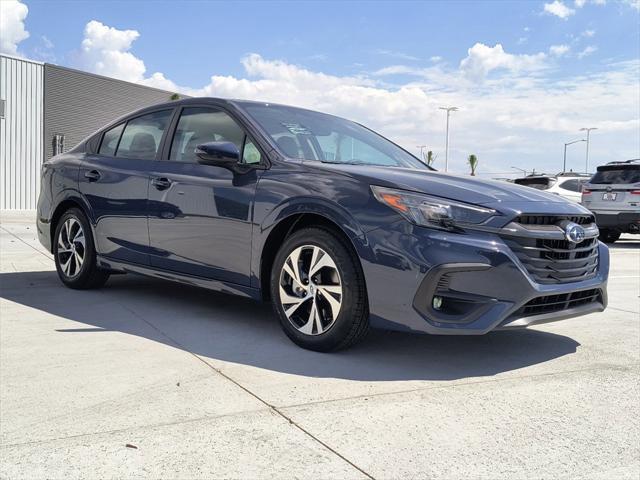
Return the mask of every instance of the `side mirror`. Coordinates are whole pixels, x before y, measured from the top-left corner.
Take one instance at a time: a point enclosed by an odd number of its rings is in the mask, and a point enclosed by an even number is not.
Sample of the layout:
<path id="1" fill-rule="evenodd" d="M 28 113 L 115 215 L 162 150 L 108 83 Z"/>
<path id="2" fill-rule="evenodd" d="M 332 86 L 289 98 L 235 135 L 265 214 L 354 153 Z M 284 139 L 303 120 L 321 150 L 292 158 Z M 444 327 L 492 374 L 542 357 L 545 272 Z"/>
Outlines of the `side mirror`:
<path id="1" fill-rule="evenodd" d="M 231 142 L 222 141 L 218 142 L 210 142 L 196 146 L 195 153 L 198 158 L 198 162 L 202 164 L 226 167 L 238 163 L 240 156 L 239 150 L 235 144 Z"/>

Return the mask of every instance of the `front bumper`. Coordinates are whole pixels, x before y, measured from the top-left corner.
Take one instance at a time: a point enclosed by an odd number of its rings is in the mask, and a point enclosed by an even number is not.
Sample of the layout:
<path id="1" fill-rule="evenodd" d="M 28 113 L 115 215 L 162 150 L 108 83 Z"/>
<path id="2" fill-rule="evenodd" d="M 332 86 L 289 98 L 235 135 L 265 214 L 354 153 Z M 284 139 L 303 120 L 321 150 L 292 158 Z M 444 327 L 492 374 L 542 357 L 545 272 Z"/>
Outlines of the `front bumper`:
<path id="1" fill-rule="evenodd" d="M 542 284 L 536 282 L 512 250 L 498 234 L 485 232 L 458 234 L 412 226 L 406 222 L 397 222 L 390 228 L 375 230 L 367 233 L 367 241 L 359 248 L 368 291 L 372 327 L 436 334 L 483 334 L 496 329 L 518 328 L 577 316 L 604 310 L 607 303 L 606 286 L 609 267 L 608 247 L 598 242 L 598 265 L 594 276 L 586 280 L 567 283 Z M 441 296 L 444 300 L 440 311 L 433 307 L 433 295 Z"/>

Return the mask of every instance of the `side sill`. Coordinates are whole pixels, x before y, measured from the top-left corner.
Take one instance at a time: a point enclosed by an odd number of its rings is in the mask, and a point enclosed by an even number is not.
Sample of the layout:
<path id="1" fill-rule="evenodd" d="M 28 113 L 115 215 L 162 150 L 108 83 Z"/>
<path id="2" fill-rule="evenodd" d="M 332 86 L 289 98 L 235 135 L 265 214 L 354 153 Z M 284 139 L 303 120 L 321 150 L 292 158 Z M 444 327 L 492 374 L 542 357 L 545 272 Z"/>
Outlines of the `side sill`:
<path id="1" fill-rule="evenodd" d="M 175 272 L 157 269 L 149 266 L 123 262 L 101 255 L 97 255 L 97 263 L 100 268 L 116 273 L 131 273 L 175 282 L 185 284 L 218 292 L 250 298 L 256 300 L 261 300 L 261 294 L 259 289 L 203 277 L 182 274 Z"/>

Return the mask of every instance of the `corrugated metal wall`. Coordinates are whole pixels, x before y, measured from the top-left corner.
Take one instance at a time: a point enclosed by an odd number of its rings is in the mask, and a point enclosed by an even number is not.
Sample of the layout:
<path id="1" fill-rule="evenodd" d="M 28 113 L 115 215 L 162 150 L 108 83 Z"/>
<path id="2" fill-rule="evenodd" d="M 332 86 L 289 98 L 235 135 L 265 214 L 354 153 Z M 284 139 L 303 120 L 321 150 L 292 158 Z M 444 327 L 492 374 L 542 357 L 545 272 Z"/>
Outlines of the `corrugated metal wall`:
<path id="1" fill-rule="evenodd" d="M 36 209 L 40 185 L 40 170 L 42 162 L 52 157 L 54 134 L 62 134 L 65 138 L 65 151 L 70 149 L 86 137 L 107 123 L 122 115 L 139 108 L 168 101 L 173 93 L 165 91 L 62 67 L 8 56 L 0 55 L 0 99 L 5 100 L 4 115 L 0 120 L 0 209 Z"/>
<path id="2" fill-rule="evenodd" d="M 5 100 L 4 116 L 0 121 L 0 209 L 35 209 L 40 185 L 40 166 L 43 160 L 43 64 L 11 57 L 0 56 L 0 99 Z"/>
<path id="3" fill-rule="evenodd" d="M 45 64 L 45 93 L 44 98 L 45 112 L 44 123 L 45 127 L 44 138 L 46 160 L 53 155 L 53 140 L 55 134 L 63 134 L 65 138 L 65 150 L 69 150 L 86 137 L 112 120 L 131 111 L 154 104 L 168 101 L 173 93 L 53 65 Z"/>

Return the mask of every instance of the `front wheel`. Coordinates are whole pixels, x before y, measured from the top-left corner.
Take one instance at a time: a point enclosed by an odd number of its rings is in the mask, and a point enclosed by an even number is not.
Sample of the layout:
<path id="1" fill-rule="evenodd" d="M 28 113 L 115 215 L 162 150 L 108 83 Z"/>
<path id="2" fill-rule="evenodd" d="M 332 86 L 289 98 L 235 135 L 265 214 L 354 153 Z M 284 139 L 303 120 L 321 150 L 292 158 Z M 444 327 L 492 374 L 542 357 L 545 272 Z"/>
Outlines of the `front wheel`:
<path id="1" fill-rule="evenodd" d="M 99 269 L 97 266 L 95 248 L 90 227 L 83 213 L 78 208 L 72 208 L 63 214 L 58 223 L 55 232 L 53 253 L 57 272 L 60 279 L 66 286 L 75 289 L 89 289 L 102 287 L 109 277 L 109 273 Z"/>
<path id="2" fill-rule="evenodd" d="M 607 229 L 602 229 L 600 230 L 599 239 L 603 242 L 609 244 L 611 244 L 615 242 L 620 238 L 621 234 L 621 233 L 613 230 Z"/>
<path id="3" fill-rule="evenodd" d="M 296 344 L 307 349 L 323 352 L 335 351 L 349 347 L 363 338 L 369 328 L 368 307 L 364 278 L 356 257 L 341 239 L 328 230 L 317 228 L 306 228 L 295 233 L 286 240 L 277 254 L 271 274 L 271 296 L 275 311 L 286 334 Z"/>

